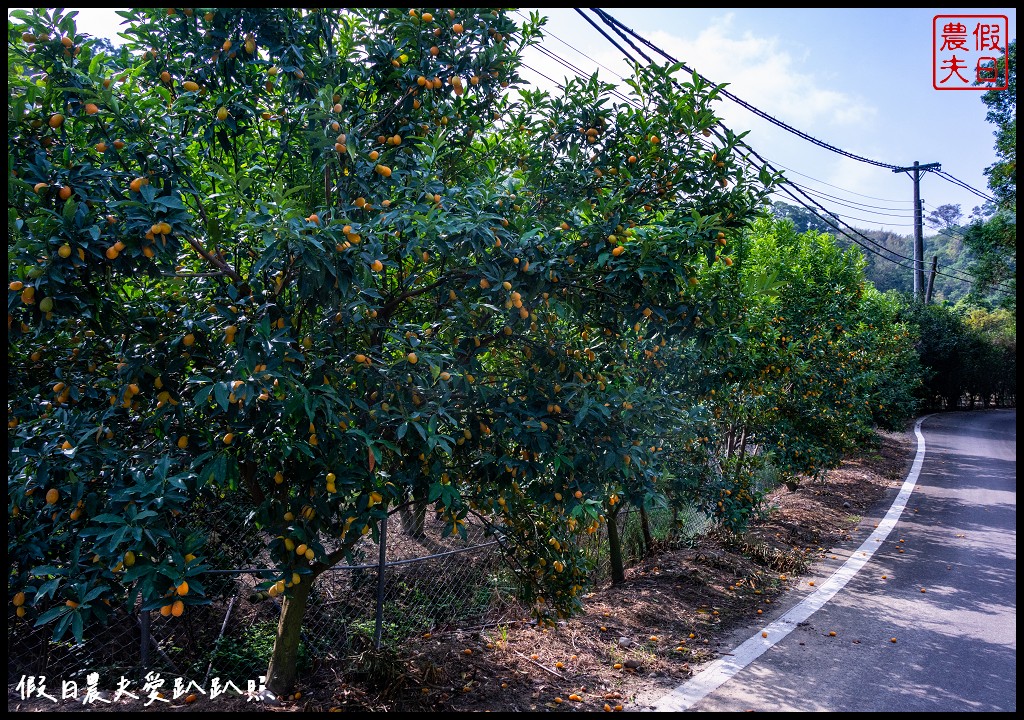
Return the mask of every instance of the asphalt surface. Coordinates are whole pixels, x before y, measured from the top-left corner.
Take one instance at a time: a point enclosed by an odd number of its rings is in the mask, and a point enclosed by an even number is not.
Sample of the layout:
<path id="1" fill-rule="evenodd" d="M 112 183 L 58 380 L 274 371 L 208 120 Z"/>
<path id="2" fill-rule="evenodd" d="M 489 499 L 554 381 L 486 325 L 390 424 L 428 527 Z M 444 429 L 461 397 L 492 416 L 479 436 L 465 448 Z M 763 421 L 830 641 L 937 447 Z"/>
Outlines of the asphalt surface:
<path id="1" fill-rule="evenodd" d="M 693 678 L 652 705 L 658 711 L 762 711 L 1011 712 L 1016 710 L 1016 418 L 1015 409 L 936 414 L 925 418 L 918 426 L 925 445 L 898 496 L 866 522 L 877 526 L 861 546 L 835 551 L 840 559 L 804 578 L 763 624 L 731 639 L 732 652 L 698 671 Z"/>

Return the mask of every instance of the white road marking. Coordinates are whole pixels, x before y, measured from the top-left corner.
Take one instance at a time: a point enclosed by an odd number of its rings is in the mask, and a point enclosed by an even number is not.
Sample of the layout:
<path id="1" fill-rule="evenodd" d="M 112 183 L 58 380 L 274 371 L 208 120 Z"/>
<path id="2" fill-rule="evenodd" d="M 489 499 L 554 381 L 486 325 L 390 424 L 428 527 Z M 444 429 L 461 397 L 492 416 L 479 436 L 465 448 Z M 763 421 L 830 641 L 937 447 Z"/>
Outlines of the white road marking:
<path id="1" fill-rule="evenodd" d="M 685 711 L 729 680 L 790 633 L 799 623 L 804 621 L 837 594 L 870 559 L 895 526 L 907 504 L 918 479 L 925 457 L 925 440 L 920 426 L 928 416 L 923 416 L 916 421 L 914 429 L 918 444 L 914 462 L 895 501 L 877 527 L 855 552 L 829 579 L 817 586 L 811 594 L 776 620 L 737 647 L 730 656 L 724 656 L 708 665 L 690 680 L 671 691 L 656 702 L 652 709 L 656 712 L 678 712 Z"/>

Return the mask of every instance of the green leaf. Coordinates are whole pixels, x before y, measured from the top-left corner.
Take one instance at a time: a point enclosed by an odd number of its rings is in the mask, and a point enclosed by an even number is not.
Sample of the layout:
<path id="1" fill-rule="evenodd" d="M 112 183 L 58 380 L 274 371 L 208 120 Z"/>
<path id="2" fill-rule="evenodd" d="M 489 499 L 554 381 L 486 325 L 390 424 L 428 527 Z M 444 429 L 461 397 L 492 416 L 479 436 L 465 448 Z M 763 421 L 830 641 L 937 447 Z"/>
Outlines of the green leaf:
<path id="1" fill-rule="evenodd" d="M 230 390 L 227 382 L 219 382 L 214 385 L 213 390 L 216 401 L 220 406 L 222 410 L 227 411 L 230 404 L 229 395 L 230 397 Z"/>
<path id="2" fill-rule="evenodd" d="M 200 408 L 204 407 L 213 389 L 213 385 L 209 385 L 196 392 L 193 399 L 193 403 L 195 407 Z"/>
<path id="3" fill-rule="evenodd" d="M 58 605 L 42 613 L 37 619 L 34 625 L 36 627 L 40 627 L 52 621 L 57 618 L 70 612 L 72 609 L 64 605 Z"/>

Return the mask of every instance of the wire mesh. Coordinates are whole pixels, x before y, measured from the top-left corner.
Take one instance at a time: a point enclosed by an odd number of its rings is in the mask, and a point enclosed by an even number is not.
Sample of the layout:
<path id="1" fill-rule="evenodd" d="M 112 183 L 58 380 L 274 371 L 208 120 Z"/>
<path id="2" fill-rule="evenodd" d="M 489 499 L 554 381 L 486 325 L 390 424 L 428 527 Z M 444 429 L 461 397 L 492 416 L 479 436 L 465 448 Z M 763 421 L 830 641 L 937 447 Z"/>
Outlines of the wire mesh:
<path id="1" fill-rule="evenodd" d="M 98 673 L 112 686 L 121 677 L 140 679 L 149 671 L 184 678 L 204 686 L 214 677 L 229 678 L 242 688 L 265 673 L 272 651 L 281 609 L 279 601 L 258 589 L 262 573 L 250 571 L 271 567 L 264 536 L 235 505 L 224 501 L 201 505 L 177 529 L 205 536 L 204 559 L 213 570 L 200 577 L 209 605 L 191 605 L 181 617 L 164 617 L 157 611 L 141 613 L 139 606 L 115 608 L 107 626 L 88 628 L 81 644 L 71 641 L 53 642 L 50 627 L 36 628 L 11 613 L 8 622 L 8 678 L 45 675 L 83 682 L 88 673 Z M 512 579 L 502 562 L 496 543 L 479 523 L 468 525 L 466 537 L 442 535 L 443 523 L 425 514 L 397 513 L 389 518 L 381 611 L 382 644 L 397 645 L 409 637 L 445 626 L 462 627 L 511 612 Z M 339 669 L 373 644 L 377 605 L 379 545 L 367 534 L 352 553 L 358 564 L 338 566 L 321 574 L 314 583 L 304 621 L 298 668 L 303 673 L 329 662 Z"/>
<path id="2" fill-rule="evenodd" d="M 656 546 L 673 547 L 691 543 L 711 530 L 715 520 L 696 508 L 684 507 L 674 510 L 667 508 L 657 508 L 647 511 L 649 532 Z M 620 511 L 614 519 L 616 523 L 624 568 L 635 565 L 648 555 L 642 524 L 642 516 L 639 508 L 627 507 Z M 611 566 L 607 526 L 602 526 L 602 530 L 592 536 L 588 549 L 595 564 L 591 577 L 592 584 L 598 586 L 611 582 Z"/>
<path id="3" fill-rule="evenodd" d="M 257 588 L 263 577 L 256 570 L 271 567 L 264 537 L 237 505 L 222 500 L 205 504 L 178 528 L 206 536 L 205 557 L 213 571 L 201 577 L 209 605 L 191 605 L 181 617 L 164 617 L 158 612 L 140 612 L 140 606 L 115 608 L 107 626 L 88 628 L 82 643 L 52 641 L 50 627 L 35 628 L 11 614 L 8 624 L 8 678 L 44 675 L 83 682 L 87 674 L 96 673 L 111 687 L 122 677 L 140 680 L 151 671 L 208 686 L 212 678 L 230 679 L 242 688 L 266 673 L 281 612 L 279 601 Z M 410 637 L 443 630 L 477 626 L 522 617 L 523 610 L 514 599 L 514 574 L 503 561 L 498 545 L 481 522 L 469 522 L 465 539 L 457 535 L 442 537 L 443 522 L 427 513 L 395 512 L 388 520 L 383 584 L 378 582 L 378 544 L 367 534 L 353 552 L 356 564 L 338 566 L 321 574 L 313 584 L 304 621 L 298 660 L 300 674 L 307 675 L 328 664 L 341 673 L 354 668 L 365 651 L 374 647 L 378 590 L 382 592 L 380 645 L 399 649 Z M 693 538 L 706 531 L 710 521 L 701 514 L 653 510 L 648 515 L 652 534 L 657 541 L 676 542 Z M 646 554 L 639 513 L 630 507 L 618 515 L 625 565 L 632 565 Z M 595 533 L 591 550 L 599 564 L 592 581 L 599 585 L 610 580 L 606 532 Z"/>

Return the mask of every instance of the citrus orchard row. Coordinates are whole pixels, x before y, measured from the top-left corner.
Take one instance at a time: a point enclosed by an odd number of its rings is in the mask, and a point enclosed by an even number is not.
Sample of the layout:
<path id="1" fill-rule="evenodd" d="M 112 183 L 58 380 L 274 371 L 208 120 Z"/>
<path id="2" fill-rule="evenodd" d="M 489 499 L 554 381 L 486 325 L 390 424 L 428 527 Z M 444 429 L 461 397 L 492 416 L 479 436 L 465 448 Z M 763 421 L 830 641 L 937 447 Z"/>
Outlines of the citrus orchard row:
<path id="1" fill-rule="evenodd" d="M 739 433 L 774 451 L 791 477 L 827 466 L 827 435 L 874 415 L 878 386 L 862 365 L 887 338 L 862 328 L 861 280 L 849 260 L 828 256 L 821 272 L 843 271 L 834 298 L 824 276 L 806 298 L 796 276 L 782 315 L 754 285 L 771 260 L 769 249 L 749 251 L 749 228 L 776 179 L 744 169 L 739 137 L 717 131 L 713 89 L 671 67 L 638 68 L 625 103 L 596 78 L 569 81 L 557 96 L 524 88 L 517 72 L 521 48 L 542 40 L 538 16 L 518 25 L 503 10 L 320 9 L 125 10 L 124 47 L 113 53 L 75 32 L 73 13 L 15 11 L 9 29 L 9 549 L 17 614 L 77 636 L 140 593 L 144 608 L 175 617 L 206 601 L 202 577 L 216 560 L 196 530 L 205 508 L 229 503 L 247 510 L 278 573 L 260 587 L 284 603 L 268 684 L 281 693 L 293 683 L 302 618 L 316 576 L 347 558 L 397 510 L 417 533 L 429 508 L 452 534 L 478 522 L 497 529 L 526 603 L 548 621 L 578 609 L 592 567 L 580 541 L 628 505 L 699 503 L 725 519 L 729 497 L 741 502 L 740 519 L 757 503 L 749 466 L 732 460 Z M 799 268 L 816 273 L 814 258 L 802 255 Z"/>

